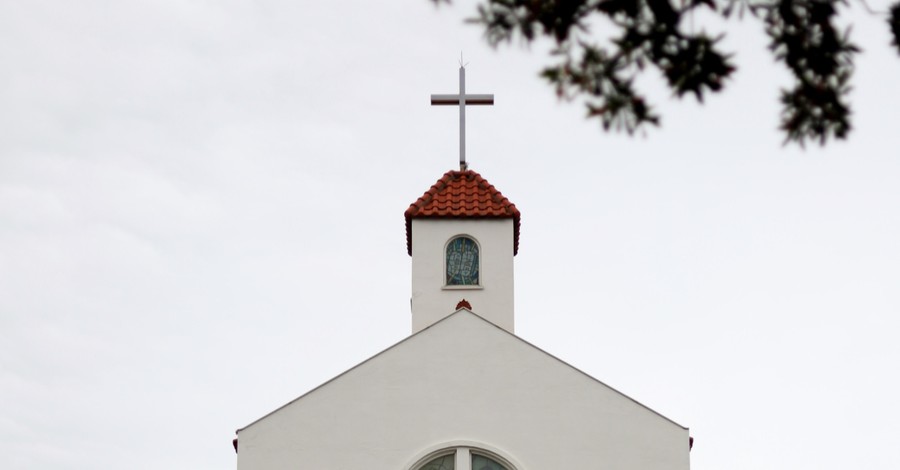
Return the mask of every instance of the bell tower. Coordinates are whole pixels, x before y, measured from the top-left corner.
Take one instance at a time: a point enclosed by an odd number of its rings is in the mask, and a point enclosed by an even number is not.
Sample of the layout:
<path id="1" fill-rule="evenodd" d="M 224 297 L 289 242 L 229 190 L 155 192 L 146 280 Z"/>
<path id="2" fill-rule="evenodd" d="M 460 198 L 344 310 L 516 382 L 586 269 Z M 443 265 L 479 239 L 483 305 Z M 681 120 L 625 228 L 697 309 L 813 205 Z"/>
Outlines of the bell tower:
<path id="1" fill-rule="evenodd" d="M 408 252 L 412 258 L 412 287 L 411 308 L 413 333 L 425 328 L 461 308 L 466 308 L 510 332 L 514 333 L 514 296 L 513 257 L 517 253 L 520 225 L 520 213 L 514 205 L 477 172 L 466 169 L 446 173 L 405 211 Z"/>

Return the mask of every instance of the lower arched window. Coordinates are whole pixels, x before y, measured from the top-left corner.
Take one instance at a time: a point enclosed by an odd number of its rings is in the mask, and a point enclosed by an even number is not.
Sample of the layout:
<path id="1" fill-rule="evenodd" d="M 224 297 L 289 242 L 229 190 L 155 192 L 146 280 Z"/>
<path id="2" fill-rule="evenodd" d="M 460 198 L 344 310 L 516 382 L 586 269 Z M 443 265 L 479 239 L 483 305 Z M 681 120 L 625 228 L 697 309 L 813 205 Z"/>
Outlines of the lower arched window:
<path id="1" fill-rule="evenodd" d="M 423 465 L 417 470 L 455 470 L 455 453 L 437 457 Z"/>
<path id="2" fill-rule="evenodd" d="M 501 463 L 500 458 L 478 449 L 464 447 L 460 447 L 448 451 L 442 452 L 439 455 L 431 457 L 423 464 L 415 468 L 415 470 L 514 470 L 509 464 Z"/>
<path id="3" fill-rule="evenodd" d="M 471 456 L 471 462 L 472 470 L 509 470 L 498 462 L 486 456 L 474 453 Z"/>

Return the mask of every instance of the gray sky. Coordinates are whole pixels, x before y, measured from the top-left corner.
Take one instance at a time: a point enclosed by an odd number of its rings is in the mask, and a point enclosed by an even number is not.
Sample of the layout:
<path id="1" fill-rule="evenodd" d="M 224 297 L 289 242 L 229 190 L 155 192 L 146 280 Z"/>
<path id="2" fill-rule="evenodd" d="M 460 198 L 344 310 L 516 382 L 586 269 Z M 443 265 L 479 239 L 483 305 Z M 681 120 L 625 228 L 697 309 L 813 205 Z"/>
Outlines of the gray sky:
<path id="1" fill-rule="evenodd" d="M 475 10 L 471 1 L 436 10 L 430 2 L 202 1 L 0 1 L 0 453 L 6 469 L 233 468 L 233 431 L 408 335 L 410 278 L 403 219 L 404 209 L 457 161 L 455 109 L 429 107 L 428 94 L 455 92 L 459 52 L 466 54 L 469 92 L 496 95 L 496 105 L 469 111 L 468 161 L 523 211 L 521 245 L 516 261 L 517 334 L 691 429 L 693 469 L 895 468 L 900 462 L 899 344 L 900 280 L 900 134 L 897 130 L 900 65 L 882 18 L 866 14 L 853 2 L 855 41 L 864 49 L 854 80 L 854 131 L 849 142 L 801 150 L 780 145 L 778 91 L 789 79 L 768 54 L 758 21 L 730 21 L 726 49 L 737 52 L 738 75 L 704 105 L 673 99 L 653 71 L 641 81 L 658 103 L 664 126 L 634 138 L 601 132 L 578 104 L 562 104 L 537 77 L 547 45 L 490 50 L 475 27 L 461 24 Z"/>

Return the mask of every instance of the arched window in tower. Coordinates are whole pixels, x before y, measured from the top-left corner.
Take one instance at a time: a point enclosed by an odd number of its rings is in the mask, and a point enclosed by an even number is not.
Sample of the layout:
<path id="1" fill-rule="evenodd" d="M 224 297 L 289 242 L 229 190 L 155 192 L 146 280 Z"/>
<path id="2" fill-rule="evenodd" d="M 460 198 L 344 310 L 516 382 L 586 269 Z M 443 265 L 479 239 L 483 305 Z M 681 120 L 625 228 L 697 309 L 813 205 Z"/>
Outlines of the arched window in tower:
<path id="1" fill-rule="evenodd" d="M 449 286 L 476 286 L 480 284 L 479 273 L 480 269 L 479 248 L 477 242 L 472 238 L 465 236 L 459 236 L 450 240 L 446 248 L 446 256 L 445 260 L 446 272 L 445 283 Z"/>

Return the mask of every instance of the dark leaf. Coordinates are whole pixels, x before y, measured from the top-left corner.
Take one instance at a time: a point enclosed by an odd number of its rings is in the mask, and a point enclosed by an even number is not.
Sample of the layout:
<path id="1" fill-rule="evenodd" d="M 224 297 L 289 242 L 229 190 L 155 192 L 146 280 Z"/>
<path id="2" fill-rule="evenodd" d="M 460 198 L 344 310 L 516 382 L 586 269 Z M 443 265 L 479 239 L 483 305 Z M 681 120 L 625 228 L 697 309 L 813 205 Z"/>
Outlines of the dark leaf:
<path id="1" fill-rule="evenodd" d="M 898 50 L 900 53 L 900 0 L 890 8 L 889 18 L 888 21 L 893 37 L 893 44 Z"/>

